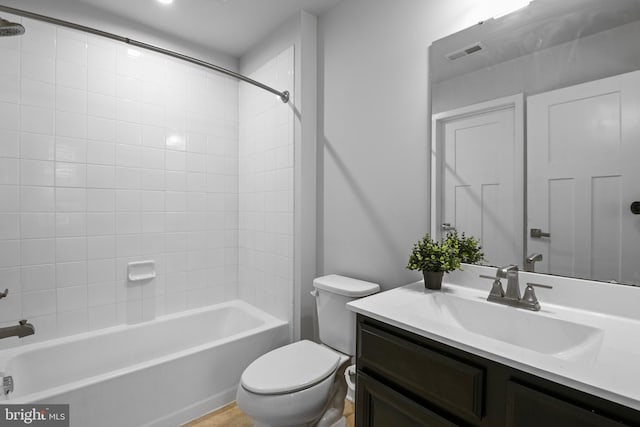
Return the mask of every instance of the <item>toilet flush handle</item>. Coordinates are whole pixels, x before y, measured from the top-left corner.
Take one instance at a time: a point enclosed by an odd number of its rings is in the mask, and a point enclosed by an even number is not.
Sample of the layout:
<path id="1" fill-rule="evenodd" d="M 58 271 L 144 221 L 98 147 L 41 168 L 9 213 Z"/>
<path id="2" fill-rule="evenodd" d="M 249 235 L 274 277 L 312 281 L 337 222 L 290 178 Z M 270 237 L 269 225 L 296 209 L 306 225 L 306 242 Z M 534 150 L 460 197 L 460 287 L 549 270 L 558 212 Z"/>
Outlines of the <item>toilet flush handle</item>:
<path id="1" fill-rule="evenodd" d="M 310 294 L 315 297 L 319 296 L 318 295 L 318 293 L 317 289 L 314 288 L 311 292 L 310 290 Z"/>

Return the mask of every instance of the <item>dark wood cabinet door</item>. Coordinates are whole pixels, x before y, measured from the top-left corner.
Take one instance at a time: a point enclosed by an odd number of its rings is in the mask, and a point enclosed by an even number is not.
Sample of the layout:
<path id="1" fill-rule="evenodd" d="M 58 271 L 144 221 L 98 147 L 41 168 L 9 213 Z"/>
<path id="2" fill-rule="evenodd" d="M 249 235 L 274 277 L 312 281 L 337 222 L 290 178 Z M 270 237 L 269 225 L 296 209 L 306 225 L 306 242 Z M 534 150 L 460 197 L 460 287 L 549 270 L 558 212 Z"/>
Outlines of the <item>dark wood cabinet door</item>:
<path id="1" fill-rule="evenodd" d="M 383 377 L 391 383 L 422 397 L 430 401 L 449 412 L 463 415 L 475 421 L 481 420 L 483 412 L 485 374 L 483 369 L 468 363 L 437 352 L 425 346 L 414 343 L 368 324 L 362 324 L 358 334 L 360 348 L 369 350 L 360 352 L 357 357 L 358 369 L 375 373 Z"/>
<path id="2" fill-rule="evenodd" d="M 508 381 L 507 388 L 507 412 L 506 423 L 507 427 L 620 427 L 626 425 L 592 411 L 554 397 L 512 381 Z"/>
<path id="3" fill-rule="evenodd" d="M 402 427 L 453 427 L 458 425 L 433 412 L 365 374 L 357 373 L 357 384 L 356 427 L 391 427 L 395 426 Z"/>

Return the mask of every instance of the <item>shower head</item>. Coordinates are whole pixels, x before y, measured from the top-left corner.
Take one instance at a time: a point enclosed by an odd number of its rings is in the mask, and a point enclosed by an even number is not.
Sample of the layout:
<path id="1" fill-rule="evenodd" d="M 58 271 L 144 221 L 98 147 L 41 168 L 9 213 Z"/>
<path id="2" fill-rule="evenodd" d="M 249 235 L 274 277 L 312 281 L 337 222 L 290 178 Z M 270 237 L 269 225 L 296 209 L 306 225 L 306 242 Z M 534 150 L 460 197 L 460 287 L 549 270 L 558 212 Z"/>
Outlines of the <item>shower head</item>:
<path id="1" fill-rule="evenodd" d="M 25 33 L 25 28 L 21 24 L 8 21 L 4 19 L 0 18 L 0 37 L 9 36 L 14 36 L 21 35 Z"/>

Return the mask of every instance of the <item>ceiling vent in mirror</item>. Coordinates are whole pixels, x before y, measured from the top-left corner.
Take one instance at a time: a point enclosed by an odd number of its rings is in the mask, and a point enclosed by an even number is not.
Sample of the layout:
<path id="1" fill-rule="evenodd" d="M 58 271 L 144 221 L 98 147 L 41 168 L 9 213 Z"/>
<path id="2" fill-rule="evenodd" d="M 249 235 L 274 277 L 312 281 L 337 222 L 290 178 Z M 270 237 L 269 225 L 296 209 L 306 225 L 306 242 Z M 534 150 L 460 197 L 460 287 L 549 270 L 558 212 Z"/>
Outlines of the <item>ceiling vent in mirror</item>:
<path id="1" fill-rule="evenodd" d="M 445 55 L 448 60 L 453 61 L 458 59 L 475 53 L 480 51 L 484 49 L 482 45 L 478 42 L 459 50 L 450 53 Z"/>

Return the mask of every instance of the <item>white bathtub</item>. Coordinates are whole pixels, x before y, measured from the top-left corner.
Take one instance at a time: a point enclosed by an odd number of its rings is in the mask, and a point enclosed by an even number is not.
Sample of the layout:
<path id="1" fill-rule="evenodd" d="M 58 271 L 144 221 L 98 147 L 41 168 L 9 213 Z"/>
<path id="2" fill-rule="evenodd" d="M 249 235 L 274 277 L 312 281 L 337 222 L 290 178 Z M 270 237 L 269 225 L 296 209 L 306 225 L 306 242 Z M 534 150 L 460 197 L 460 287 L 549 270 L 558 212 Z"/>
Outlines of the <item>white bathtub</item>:
<path id="1" fill-rule="evenodd" d="M 3 403 L 25 403 L 70 404 L 71 427 L 175 426 L 233 401 L 241 373 L 249 363 L 262 354 L 288 342 L 288 324 L 269 315 L 241 301 L 233 301 L 218 305 L 160 317 L 153 321 L 131 326 L 124 325 L 0 351 L 0 374 L 13 377 L 14 390 Z"/>

